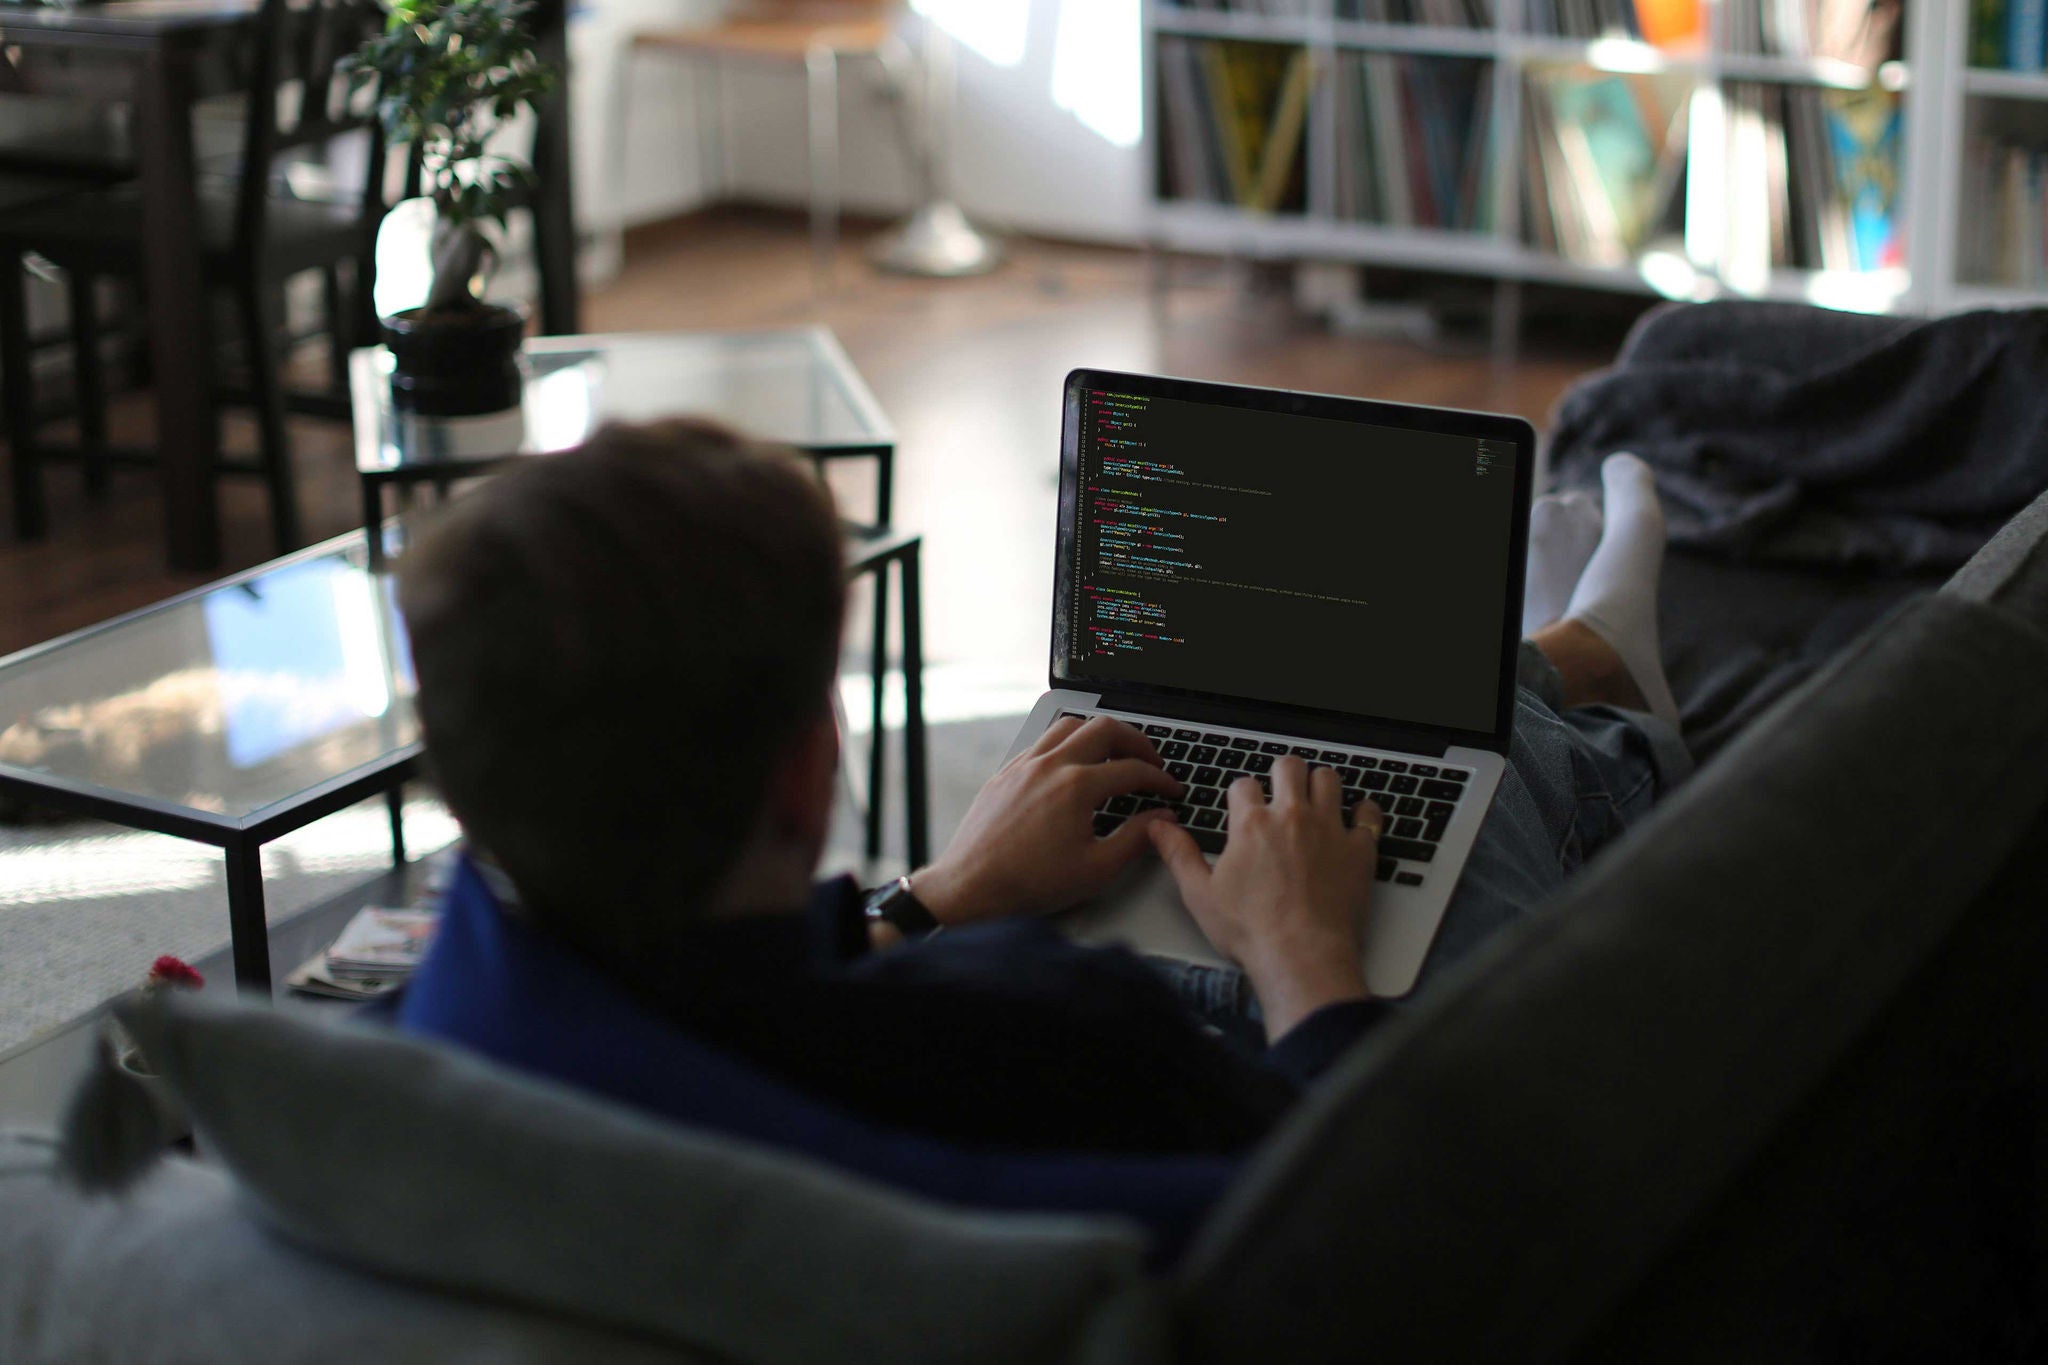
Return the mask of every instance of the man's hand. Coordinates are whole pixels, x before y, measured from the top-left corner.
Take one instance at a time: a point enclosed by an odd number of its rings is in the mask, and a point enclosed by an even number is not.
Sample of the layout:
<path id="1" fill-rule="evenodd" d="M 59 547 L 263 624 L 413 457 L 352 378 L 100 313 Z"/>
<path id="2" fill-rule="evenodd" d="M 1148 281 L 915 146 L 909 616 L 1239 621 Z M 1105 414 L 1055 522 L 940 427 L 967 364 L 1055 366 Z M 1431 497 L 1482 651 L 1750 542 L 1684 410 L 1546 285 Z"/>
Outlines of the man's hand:
<path id="1" fill-rule="evenodd" d="M 1185 786 L 1165 772 L 1155 746 L 1137 729 L 1105 716 L 1084 723 L 1074 717 L 1057 720 L 1031 748 L 1000 770 L 979 793 L 941 860 L 912 877 L 916 896 L 942 924 L 1063 909 L 1102 889 L 1118 871 L 1147 849 L 1147 829 L 1175 823 L 1170 812 L 1157 809 L 1132 817 L 1105 839 L 1093 832 L 1093 812 L 1106 799 L 1123 793 L 1178 798 Z"/>
<path id="2" fill-rule="evenodd" d="M 1367 997 L 1361 960 L 1363 923 L 1372 891 L 1383 812 L 1368 800 L 1358 803 L 1353 829 L 1344 826 L 1339 775 L 1327 766 L 1309 772 L 1301 758 L 1289 754 L 1274 763 L 1270 804 L 1255 781 L 1241 778 L 1229 788 L 1229 841 L 1212 870 L 1191 836 L 1174 823 L 1150 826 L 1153 842 L 1178 883 L 1183 900 L 1212 945 L 1246 970 L 1260 1001 L 1269 1039 L 1277 1039 L 1325 1004 Z"/>

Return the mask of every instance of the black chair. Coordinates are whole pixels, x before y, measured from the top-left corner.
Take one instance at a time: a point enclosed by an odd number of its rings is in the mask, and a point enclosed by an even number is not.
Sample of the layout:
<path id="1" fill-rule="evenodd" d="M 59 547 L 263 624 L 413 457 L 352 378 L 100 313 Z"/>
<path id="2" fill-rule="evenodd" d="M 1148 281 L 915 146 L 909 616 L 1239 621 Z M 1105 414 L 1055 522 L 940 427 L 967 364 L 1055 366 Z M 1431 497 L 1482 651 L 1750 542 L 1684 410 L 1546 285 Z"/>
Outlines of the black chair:
<path id="1" fill-rule="evenodd" d="M 79 96 L 53 97 L 13 88 L 17 82 L 0 78 L 0 171 L 58 177 L 88 184 L 112 184 L 137 175 L 136 149 L 123 121 L 115 117 L 113 107 Z"/>
<path id="2" fill-rule="evenodd" d="M 246 363 L 248 389 L 216 391 L 216 402 L 246 400 L 257 412 L 261 456 L 254 466 L 223 462 L 226 472 L 260 472 L 269 484 L 273 532 L 280 552 L 301 541 L 285 423 L 287 400 L 281 372 L 288 353 L 282 305 L 286 280 L 308 271 L 326 272 L 328 325 L 338 351 L 365 334 L 374 266 L 374 238 L 384 210 L 385 143 L 372 107 L 338 67 L 382 17 L 372 0 L 266 0 L 255 24 L 240 175 L 229 188 L 200 185 L 200 228 L 192 255 L 210 285 L 232 301 Z M 31 251 L 61 266 L 70 277 L 83 439 L 89 481 L 105 475 L 94 466 L 110 456 L 96 428 L 103 401 L 94 302 L 97 281 L 104 277 L 141 278 L 144 241 L 139 190 L 124 185 L 72 195 L 0 215 L 0 396 L 12 458 L 17 530 L 25 539 L 42 535 L 46 524 L 41 468 L 46 452 L 38 444 L 34 386 L 19 258 Z M 363 139 L 361 195 L 330 200 L 301 199 L 277 192 L 276 173 L 281 161 L 322 151 L 347 138 Z M 339 289 L 336 267 L 350 265 L 350 291 Z"/>

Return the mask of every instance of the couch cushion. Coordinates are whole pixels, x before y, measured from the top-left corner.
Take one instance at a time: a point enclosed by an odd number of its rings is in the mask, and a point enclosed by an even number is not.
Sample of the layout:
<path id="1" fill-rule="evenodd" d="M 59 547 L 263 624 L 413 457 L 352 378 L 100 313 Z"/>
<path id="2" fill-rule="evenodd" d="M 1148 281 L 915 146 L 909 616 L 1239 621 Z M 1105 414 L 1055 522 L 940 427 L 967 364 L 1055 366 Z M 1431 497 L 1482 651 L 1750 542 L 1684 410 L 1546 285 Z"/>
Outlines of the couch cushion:
<path id="1" fill-rule="evenodd" d="M 1809 1097 L 1966 914 L 2048 799 L 2048 636 L 1998 609 L 1944 594 L 1910 604 L 1753 729 L 1646 824 L 1606 852 L 1564 896 L 1498 939 L 1416 1012 L 1369 1039 L 1267 1148 L 1189 1257 L 1182 1318 L 1193 1358 L 1351 1359 L 1362 1342 L 1376 1353 L 1462 1359 L 1552 1359 L 1583 1338 Z"/>
<path id="2" fill-rule="evenodd" d="M 668 1125 L 448 1049 L 361 1026 L 325 1025 L 264 1010 L 182 1001 L 123 1013 L 140 1044 L 188 1104 L 203 1150 L 220 1157 L 272 1225 L 292 1239 L 361 1269 L 707 1350 L 734 1361 L 807 1362 L 822 1359 L 1029 1361 L 1145 1357 L 1156 1314 L 1142 1273 L 1143 1237 L 1125 1222 L 1079 1217 L 974 1214 L 929 1204 L 779 1154 Z"/>
<path id="3" fill-rule="evenodd" d="M 47 1138 L 0 1134 L 0 1359 L 11 1365 L 77 1365 L 81 1362 L 118 1362 L 122 1365 L 275 1365 L 280 1361 L 398 1362 L 492 1361 L 496 1365 L 577 1365 L 596 1360 L 623 1365 L 687 1365 L 709 1359 L 703 1354 L 549 1317 L 533 1310 L 451 1297 L 373 1277 L 295 1250 L 252 1218 L 221 1172 L 181 1160 L 168 1161 L 120 1197 L 88 1196 L 53 1177 L 55 1154 Z"/>

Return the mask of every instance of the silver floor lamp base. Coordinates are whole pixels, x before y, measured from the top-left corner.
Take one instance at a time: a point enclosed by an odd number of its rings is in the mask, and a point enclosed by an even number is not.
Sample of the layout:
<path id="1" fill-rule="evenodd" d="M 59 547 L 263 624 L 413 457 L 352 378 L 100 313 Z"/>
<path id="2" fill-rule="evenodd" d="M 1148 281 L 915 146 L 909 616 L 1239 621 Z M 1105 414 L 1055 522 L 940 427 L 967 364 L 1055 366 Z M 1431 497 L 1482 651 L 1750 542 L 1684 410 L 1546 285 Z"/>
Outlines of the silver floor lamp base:
<path id="1" fill-rule="evenodd" d="M 893 273 L 925 277 L 960 277 L 987 272 L 999 264 L 1004 256 L 1000 245 L 977 229 L 956 203 L 944 199 L 926 204 L 886 236 L 875 249 L 873 258 L 877 267 Z"/>

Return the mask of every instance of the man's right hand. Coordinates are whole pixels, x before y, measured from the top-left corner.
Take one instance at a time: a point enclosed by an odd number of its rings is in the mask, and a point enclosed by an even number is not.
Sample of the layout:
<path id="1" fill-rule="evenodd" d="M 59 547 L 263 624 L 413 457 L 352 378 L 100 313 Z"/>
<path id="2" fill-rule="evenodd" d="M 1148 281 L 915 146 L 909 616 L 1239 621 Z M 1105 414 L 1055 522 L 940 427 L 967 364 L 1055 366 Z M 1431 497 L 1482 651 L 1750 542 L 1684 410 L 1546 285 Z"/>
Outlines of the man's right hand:
<path id="1" fill-rule="evenodd" d="M 944 854 L 931 867 L 912 875 L 913 891 L 943 925 L 1016 914 L 1044 914 L 1064 909 L 1101 891 L 1120 870 L 1145 853 L 1147 828 L 1174 817 L 1164 808 L 1136 814 L 1106 838 L 1095 837 L 1094 812 L 1106 799 L 1126 793 L 1177 800 L 1185 785 L 1168 774 L 1152 742 L 1137 728 L 1103 715 L 1085 722 L 1071 716 L 1053 722 L 1030 749 L 1009 763 L 978 794 Z"/>
<path id="2" fill-rule="evenodd" d="M 1351 829 L 1344 824 L 1339 775 L 1327 766 L 1310 772 L 1300 758 L 1289 754 L 1274 763 L 1270 804 L 1255 781 L 1241 778 L 1229 790 L 1229 840 L 1212 869 L 1189 833 L 1174 823 L 1152 824 L 1151 839 L 1177 882 L 1184 902 L 1213 946 L 1245 970 L 1260 1000 L 1269 1039 L 1277 1039 L 1324 1005 L 1368 997 L 1362 967 L 1362 932 L 1374 882 L 1379 831 L 1385 816 L 1369 800 L 1359 803 Z"/>

